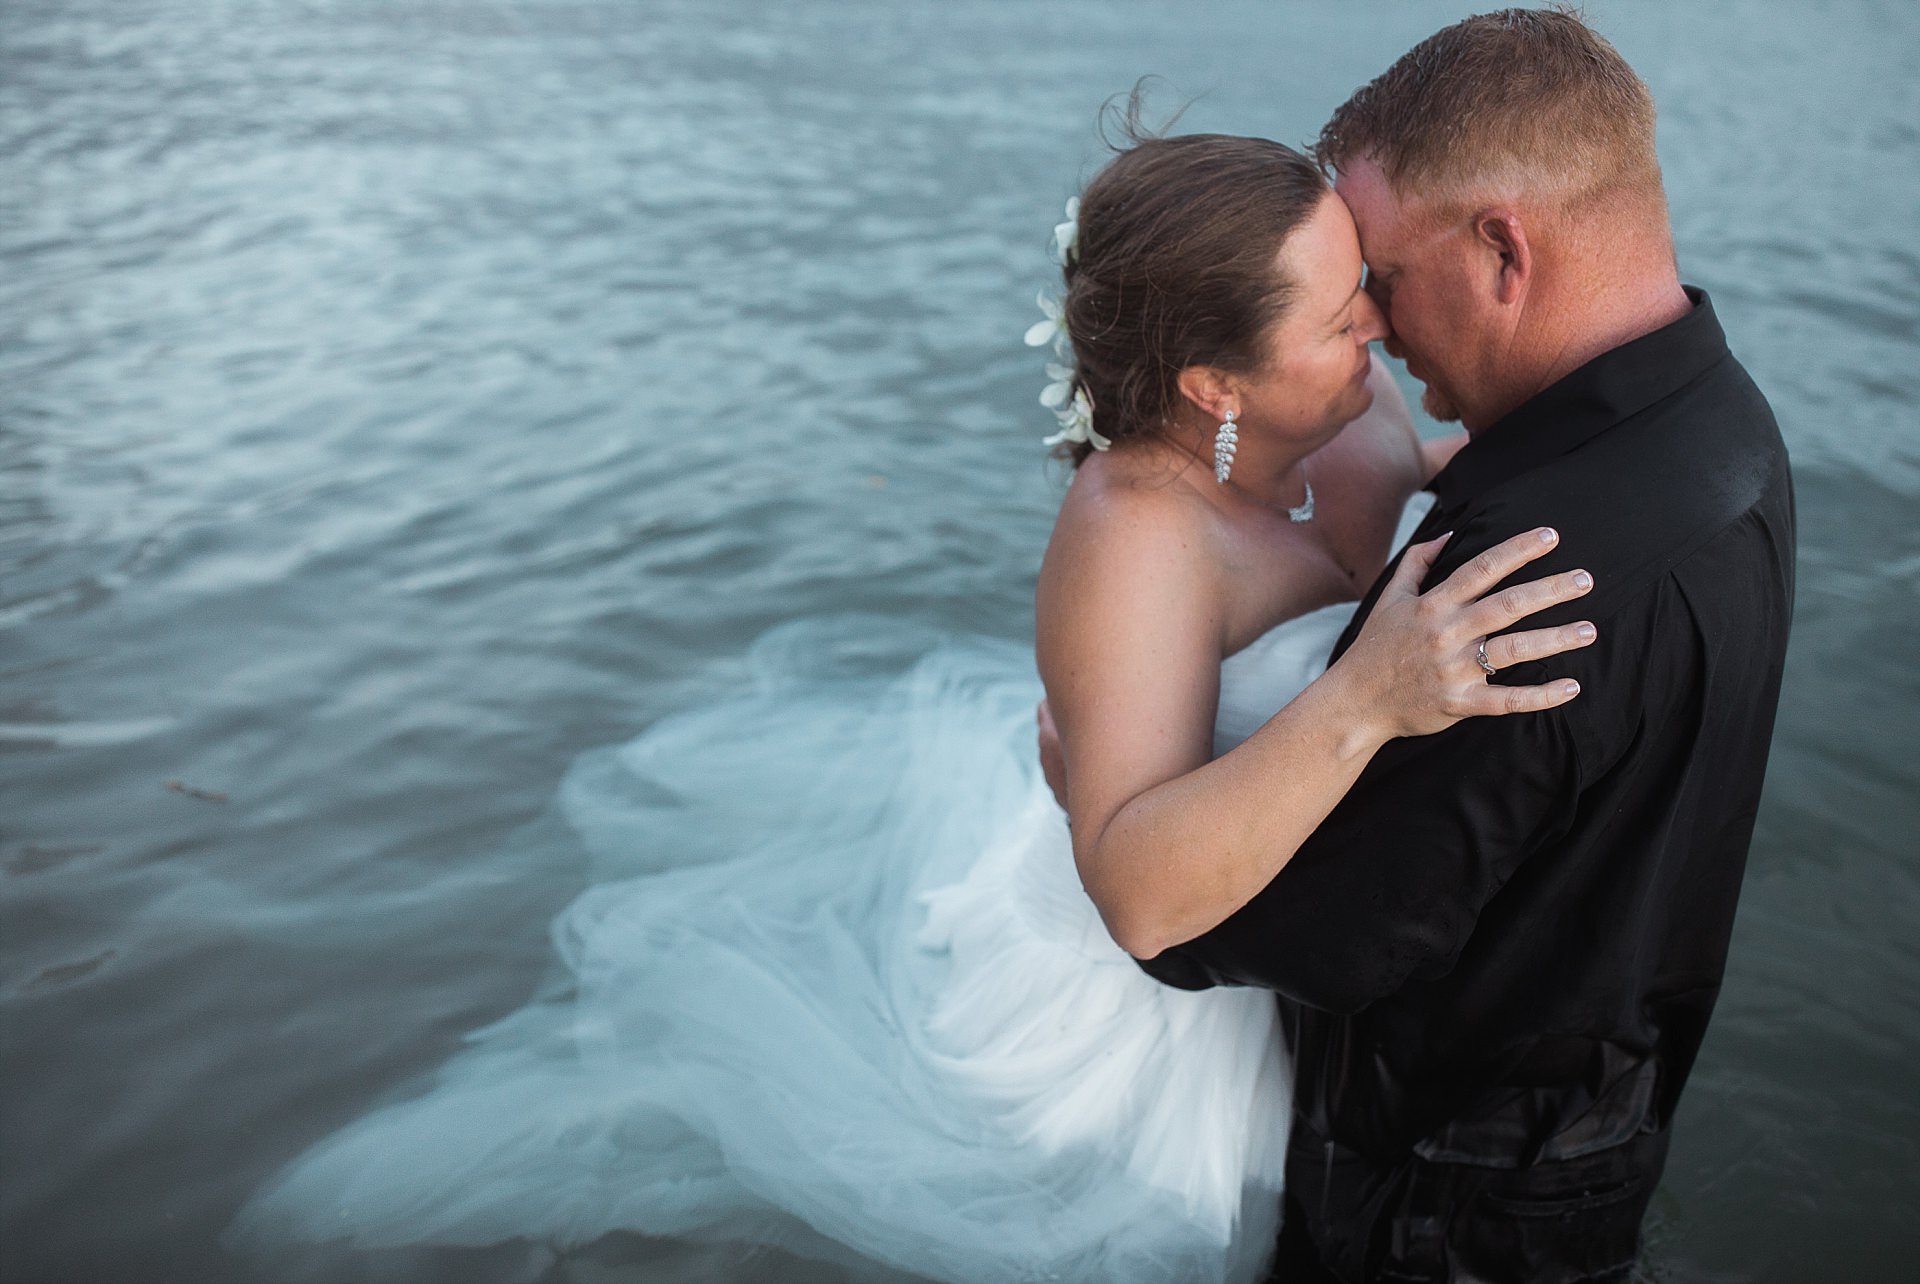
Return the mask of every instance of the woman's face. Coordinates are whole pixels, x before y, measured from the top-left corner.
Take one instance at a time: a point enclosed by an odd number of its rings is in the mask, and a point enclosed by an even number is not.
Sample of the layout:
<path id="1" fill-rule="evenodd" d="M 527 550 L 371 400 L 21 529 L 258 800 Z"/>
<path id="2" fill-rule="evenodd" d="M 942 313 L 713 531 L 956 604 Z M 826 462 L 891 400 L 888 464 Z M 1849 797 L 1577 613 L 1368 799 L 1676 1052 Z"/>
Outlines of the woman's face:
<path id="1" fill-rule="evenodd" d="M 1389 333 L 1383 315 L 1362 287 L 1364 267 L 1355 226 L 1345 204 L 1330 190 L 1311 216 L 1282 244 L 1277 265 L 1296 288 L 1286 314 L 1269 328 L 1262 342 L 1268 358 L 1260 370 L 1240 379 L 1241 422 L 1253 430 L 1320 445 L 1371 406 L 1369 343 Z"/>

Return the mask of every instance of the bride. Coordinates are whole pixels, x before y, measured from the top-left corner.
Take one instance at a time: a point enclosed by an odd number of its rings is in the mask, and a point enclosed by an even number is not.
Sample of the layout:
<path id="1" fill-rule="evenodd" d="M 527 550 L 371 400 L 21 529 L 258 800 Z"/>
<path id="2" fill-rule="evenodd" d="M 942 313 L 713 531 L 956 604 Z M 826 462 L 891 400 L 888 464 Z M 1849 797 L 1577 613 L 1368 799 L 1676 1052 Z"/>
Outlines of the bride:
<path id="1" fill-rule="evenodd" d="M 1353 222 L 1310 161 L 1263 139 L 1199 136 L 1137 139 L 1092 182 L 1059 234 L 1066 293 L 1029 341 L 1058 340 L 1056 443 L 1076 466 L 1039 578 L 1037 650 L 1045 753 L 1072 824 L 1032 753 L 1033 659 L 992 644 L 946 642 L 899 676 L 877 677 L 860 620 L 797 622 L 755 648 L 756 687 L 576 763 L 557 803 L 596 860 L 596 881 L 553 925 L 561 980 L 524 1008 L 481 1032 L 420 1094 L 372 1113 L 301 1155 L 242 1210 L 229 1241 L 253 1253 L 338 1238 L 360 1247 L 536 1241 L 566 1251 L 612 1232 L 773 1245 L 865 1273 L 944 1280 L 1244 1281 L 1260 1277 L 1274 1242 L 1288 1112 L 1288 1072 L 1269 993 L 1251 990 L 1180 991 L 1153 982 L 1134 962 L 1210 928 L 1263 888 L 1387 738 L 1436 731 L 1463 716 L 1534 711 L 1574 698 L 1572 685 L 1488 686 L 1487 669 L 1581 645 L 1574 628 L 1502 634 L 1525 615 L 1579 594 L 1570 575 L 1485 596 L 1550 543 L 1530 534 L 1419 594 L 1442 540 L 1408 550 L 1358 641 L 1322 674 L 1334 638 L 1425 508 L 1417 491 L 1448 450 L 1421 448 L 1396 389 L 1368 354 L 1386 327 L 1365 291 Z"/>

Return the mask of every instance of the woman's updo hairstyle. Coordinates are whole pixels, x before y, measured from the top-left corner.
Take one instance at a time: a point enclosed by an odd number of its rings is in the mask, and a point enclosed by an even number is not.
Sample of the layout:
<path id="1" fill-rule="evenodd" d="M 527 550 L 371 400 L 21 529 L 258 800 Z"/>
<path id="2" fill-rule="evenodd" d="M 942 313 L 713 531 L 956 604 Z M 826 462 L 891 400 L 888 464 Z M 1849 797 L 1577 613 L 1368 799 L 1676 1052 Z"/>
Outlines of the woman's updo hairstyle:
<path id="1" fill-rule="evenodd" d="M 1265 362 L 1261 336 L 1284 312 L 1295 288 L 1275 267 L 1281 244 L 1314 212 L 1330 187 L 1309 158 L 1282 144 L 1259 138 L 1206 134 L 1164 137 L 1145 132 L 1139 122 L 1141 91 L 1136 88 L 1126 107 L 1116 156 L 1093 180 L 1081 197 L 1076 252 L 1065 265 L 1064 319 L 1073 351 L 1075 384 L 1088 392 L 1096 432 L 1116 443 L 1164 432 L 1181 395 L 1176 382 L 1180 370 L 1197 365 L 1250 374 Z M 1067 443 L 1056 450 L 1077 465 L 1094 449 L 1087 443 Z"/>

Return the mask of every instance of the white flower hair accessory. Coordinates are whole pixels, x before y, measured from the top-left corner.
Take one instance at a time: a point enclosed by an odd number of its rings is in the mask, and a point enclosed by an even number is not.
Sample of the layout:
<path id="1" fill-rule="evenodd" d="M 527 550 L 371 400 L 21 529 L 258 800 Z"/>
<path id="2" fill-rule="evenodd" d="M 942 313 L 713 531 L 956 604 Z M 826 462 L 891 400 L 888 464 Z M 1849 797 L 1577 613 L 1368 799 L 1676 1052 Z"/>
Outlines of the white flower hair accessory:
<path id="1" fill-rule="evenodd" d="M 1062 267 L 1066 266 L 1076 254 L 1079 228 L 1078 221 L 1080 198 L 1076 196 L 1068 200 L 1065 207 L 1066 221 L 1056 225 L 1054 231 L 1054 247 L 1057 258 Z"/>
<path id="2" fill-rule="evenodd" d="M 1070 366 L 1051 361 L 1045 368 L 1049 381 L 1040 394 L 1039 403 L 1055 412 L 1061 427 L 1059 432 L 1044 439 L 1043 444 L 1053 446 L 1065 442 L 1090 444 L 1095 450 L 1106 450 L 1112 442 L 1093 429 L 1093 406 L 1085 388 L 1074 388 L 1074 372 Z M 1051 344 L 1057 357 L 1066 358 L 1070 345 L 1062 303 L 1042 293 L 1037 300 L 1045 316 L 1030 327 L 1025 336 L 1026 345 L 1037 347 Z"/>
<path id="3" fill-rule="evenodd" d="M 1084 388 L 1075 388 L 1072 367 L 1053 361 L 1045 367 L 1049 381 L 1040 394 L 1040 403 L 1054 412 L 1060 424 L 1060 431 L 1044 439 L 1043 445 L 1053 446 L 1065 443 L 1087 443 L 1097 450 L 1106 450 L 1112 442 L 1093 429 L 1093 403 Z M 1070 354 L 1070 337 L 1065 323 L 1063 303 L 1042 293 L 1036 298 L 1044 319 L 1033 324 L 1025 334 L 1025 343 L 1031 347 L 1050 346 L 1063 362 Z M 1066 203 L 1066 221 L 1055 226 L 1053 240 L 1055 253 L 1062 267 L 1069 263 L 1077 252 L 1079 198 L 1075 196 Z"/>
<path id="4" fill-rule="evenodd" d="M 1035 347 L 1051 345 L 1058 356 L 1065 357 L 1068 339 L 1062 302 L 1048 296 L 1043 292 L 1036 297 L 1036 301 L 1044 315 L 1042 320 L 1033 324 L 1025 333 L 1024 340 L 1027 346 Z"/>
<path id="5" fill-rule="evenodd" d="M 1106 450 L 1112 442 L 1094 430 L 1092 416 L 1093 406 L 1084 388 L 1074 390 L 1071 402 L 1055 412 L 1062 430 L 1042 440 L 1044 445 L 1053 446 L 1065 443 L 1088 443 L 1096 450 Z"/>

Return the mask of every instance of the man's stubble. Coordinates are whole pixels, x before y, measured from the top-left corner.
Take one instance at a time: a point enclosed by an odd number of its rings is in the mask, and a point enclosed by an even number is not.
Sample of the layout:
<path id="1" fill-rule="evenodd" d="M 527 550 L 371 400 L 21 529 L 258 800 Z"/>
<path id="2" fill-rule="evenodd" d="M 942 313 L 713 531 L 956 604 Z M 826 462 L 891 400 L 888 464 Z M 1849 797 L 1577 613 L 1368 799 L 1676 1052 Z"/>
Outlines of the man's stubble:
<path id="1" fill-rule="evenodd" d="M 1421 405 L 1426 414 L 1438 423 L 1458 423 L 1461 418 L 1461 413 L 1457 406 L 1431 384 L 1423 384 L 1421 399 Z"/>

